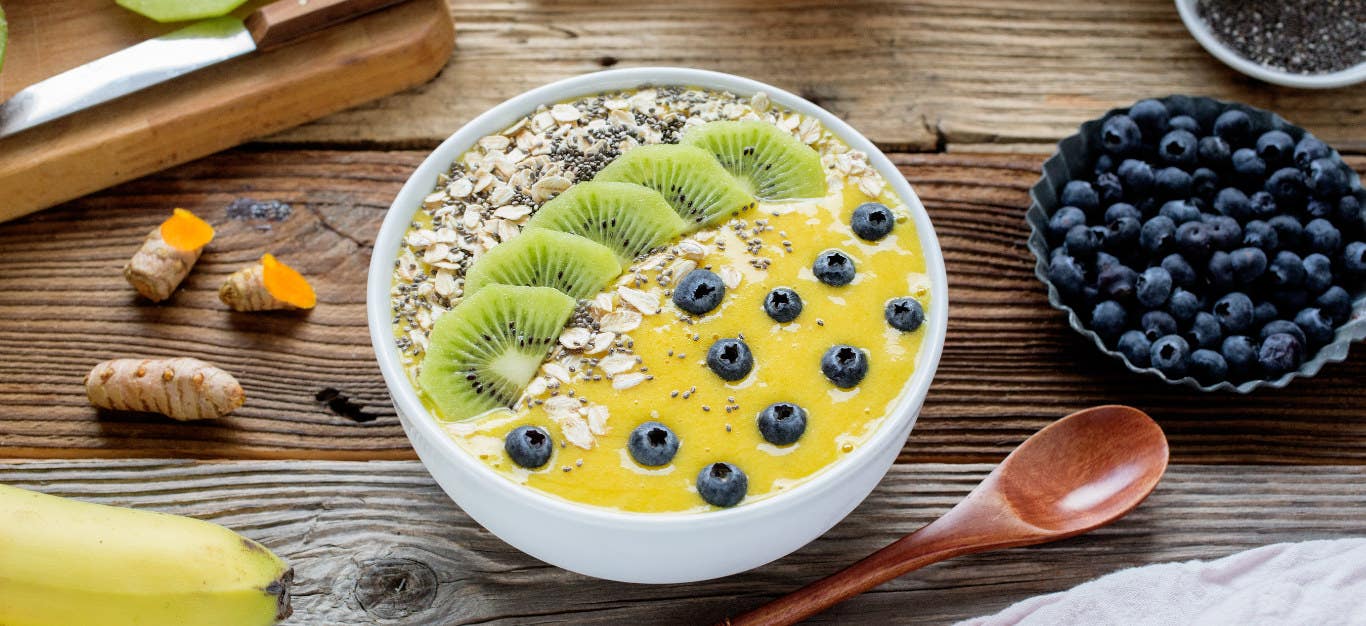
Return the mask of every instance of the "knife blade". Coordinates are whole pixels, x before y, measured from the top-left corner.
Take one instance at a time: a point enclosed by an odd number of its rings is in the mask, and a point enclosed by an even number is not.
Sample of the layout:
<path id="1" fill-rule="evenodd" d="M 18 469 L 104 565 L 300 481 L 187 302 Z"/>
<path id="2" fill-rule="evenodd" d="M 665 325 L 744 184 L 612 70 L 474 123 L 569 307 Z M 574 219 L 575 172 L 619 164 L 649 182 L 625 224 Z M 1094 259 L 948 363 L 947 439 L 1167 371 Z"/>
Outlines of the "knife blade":
<path id="1" fill-rule="evenodd" d="M 289 43 L 307 34 L 403 1 L 399 0 L 279 0 L 256 11 L 245 20 L 229 17 L 208 19 L 156 38 L 135 45 L 36 83 L 18 92 L 0 106 L 0 139 L 7 136 L 243 55 Z"/>

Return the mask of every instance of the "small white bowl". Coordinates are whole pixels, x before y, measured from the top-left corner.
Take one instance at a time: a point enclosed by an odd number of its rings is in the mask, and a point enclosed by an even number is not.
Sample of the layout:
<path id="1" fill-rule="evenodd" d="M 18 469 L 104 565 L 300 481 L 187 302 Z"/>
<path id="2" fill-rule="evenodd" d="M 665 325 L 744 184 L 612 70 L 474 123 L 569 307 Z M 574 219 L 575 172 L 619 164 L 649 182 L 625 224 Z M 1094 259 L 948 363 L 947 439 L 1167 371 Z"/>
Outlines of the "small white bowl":
<path id="1" fill-rule="evenodd" d="M 786 555 L 826 532 L 858 505 L 885 475 L 908 437 L 940 359 L 947 325 L 948 295 L 943 257 L 930 219 L 918 198 L 896 167 L 868 140 L 832 114 L 795 95 L 766 84 L 726 74 L 682 68 L 631 68 L 581 75 L 526 92 L 478 116 L 441 144 L 419 167 L 397 195 L 377 236 L 368 276 L 367 311 L 370 332 L 380 368 L 405 431 L 425 466 L 445 491 L 467 514 L 506 542 L 543 561 L 589 576 L 636 583 L 674 583 L 709 579 L 748 570 Z M 773 103 L 816 118 L 854 149 L 862 151 L 912 213 L 931 280 L 931 301 L 914 375 L 908 380 L 890 416 L 866 444 L 790 491 L 732 509 L 686 514 L 646 514 L 619 512 L 570 502 L 512 483 L 457 446 L 420 402 L 402 367 L 392 330 L 390 297 L 391 273 L 399 246 L 413 215 L 440 175 L 481 137 L 502 130 L 539 106 L 613 90 L 629 89 L 648 85 L 693 86 L 749 95 L 763 90 Z"/>
<path id="2" fill-rule="evenodd" d="M 1205 50 L 1230 67 L 1248 76 L 1270 83 L 1290 87 L 1310 89 L 1325 89 L 1343 87 L 1366 81 L 1366 61 L 1337 72 L 1318 74 L 1303 74 L 1287 72 L 1271 68 L 1248 59 L 1221 41 L 1200 16 L 1196 5 L 1198 0 L 1175 0 L 1175 5 L 1186 28 Z"/>

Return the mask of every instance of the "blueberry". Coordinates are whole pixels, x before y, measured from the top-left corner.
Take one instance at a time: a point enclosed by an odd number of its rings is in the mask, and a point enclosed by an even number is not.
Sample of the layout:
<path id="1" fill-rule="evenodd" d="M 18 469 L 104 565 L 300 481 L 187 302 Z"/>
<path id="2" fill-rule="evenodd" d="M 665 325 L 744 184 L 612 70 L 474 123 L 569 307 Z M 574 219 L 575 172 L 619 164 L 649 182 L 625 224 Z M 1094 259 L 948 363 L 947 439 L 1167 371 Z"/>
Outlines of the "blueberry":
<path id="1" fill-rule="evenodd" d="M 1131 196 L 1146 196 L 1151 190 L 1155 183 L 1155 173 L 1147 162 L 1134 159 L 1127 159 L 1121 162 L 1116 172 L 1126 190 Z"/>
<path id="2" fill-rule="evenodd" d="M 1196 150 L 1198 141 L 1195 135 L 1186 130 L 1171 130 L 1162 137 L 1158 143 L 1158 156 L 1165 162 L 1171 165 L 1189 169 L 1195 165 L 1197 158 Z"/>
<path id="3" fill-rule="evenodd" d="M 1213 202 L 1213 208 L 1223 215 L 1244 221 L 1251 217 L 1251 210 L 1249 198 L 1239 189 L 1232 187 L 1226 187 L 1218 192 Z"/>
<path id="4" fill-rule="evenodd" d="M 1341 232 L 1328 220 L 1320 218 L 1310 221 L 1304 228 L 1304 236 L 1306 248 L 1311 251 L 1327 255 L 1335 255 L 1342 244 Z"/>
<path id="5" fill-rule="evenodd" d="M 1257 361 L 1257 349 L 1250 337 L 1239 335 L 1224 338 L 1220 351 L 1230 371 L 1240 378 L 1245 378 L 1253 369 Z"/>
<path id="6" fill-rule="evenodd" d="M 1178 333 L 1178 324 L 1172 315 L 1164 311 L 1147 311 L 1141 318 L 1139 326 L 1143 334 L 1149 341 L 1153 341 L 1163 336 Z"/>
<path id="7" fill-rule="evenodd" d="M 1211 255 L 1207 264 L 1207 277 L 1211 286 L 1220 291 L 1227 291 L 1235 286 L 1235 280 L 1231 254 L 1221 250 L 1215 252 Z"/>
<path id="8" fill-rule="evenodd" d="M 1309 292 L 1316 294 L 1321 293 L 1332 285 L 1333 277 L 1331 260 L 1327 257 L 1317 252 L 1304 257 L 1303 264 L 1306 272 L 1305 287 Z"/>
<path id="9" fill-rule="evenodd" d="M 1259 157 L 1270 166 L 1276 166 L 1291 163 L 1294 150 L 1294 140 L 1286 133 L 1279 130 L 1272 130 L 1262 134 L 1256 141 L 1256 151 Z"/>
<path id="10" fill-rule="evenodd" d="M 1252 194 L 1249 198 L 1249 202 L 1250 212 L 1252 216 L 1260 219 L 1267 219 L 1278 213 L 1278 206 L 1274 197 L 1269 193 L 1265 191 L 1259 191 Z"/>
<path id="11" fill-rule="evenodd" d="M 1092 311 L 1090 328 L 1104 339 L 1109 340 L 1119 336 L 1125 329 L 1127 322 L 1127 313 L 1123 306 L 1114 300 L 1107 300 L 1096 305 Z"/>
<path id="12" fill-rule="evenodd" d="M 1235 283 L 1242 285 L 1250 284 L 1264 274 L 1268 266 L 1268 258 L 1262 249 L 1254 247 L 1243 247 L 1230 253 Z"/>
<path id="13" fill-rule="evenodd" d="M 1064 254 L 1053 258 L 1050 263 L 1048 273 L 1049 280 L 1060 292 L 1069 297 L 1075 297 L 1081 295 L 1086 285 L 1085 272 L 1084 268 L 1072 257 Z"/>
<path id="14" fill-rule="evenodd" d="M 1252 330 L 1255 308 L 1250 297 L 1240 292 L 1233 292 L 1222 297 L 1214 305 L 1213 312 L 1225 334 L 1230 335 L 1241 334 Z"/>
<path id="15" fill-rule="evenodd" d="M 1098 233 L 1088 226 L 1078 225 L 1069 230 L 1065 238 L 1065 244 L 1068 254 L 1082 260 L 1088 260 L 1094 257 L 1101 245 L 1102 240 Z"/>
<path id="16" fill-rule="evenodd" d="M 859 384 L 866 374 L 869 366 L 867 354 L 864 350 L 848 345 L 835 345 L 828 349 L 824 354 L 821 360 L 821 369 L 823 373 L 832 383 L 841 388 L 851 388 Z"/>
<path id="17" fill-rule="evenodd" d="M 1278 333 L 1265 338 L 1259 350 L 1258 361 L 1264 372 L 1269 376 L 1275 377 L 1298 369 L 1302 363 L 1303 357 L 1303 343 L 1290 334 Z"/>
<path id="18" fill-rule="evenodd" d="M 752 370 L 754 363 L 753 356 L 747 344 L 742 340 L 735 338 L 724 338 L 716 341 L 708 350 L 706 361 L 710 369 L 723 380 L 730 381 L 737 381 L 746 377 Z"/>
<path id="19" fill-rule="evenodd" d="M 1086 214 L 1079 208 L 1065 205 L 1050 217 L 1047 230 L 1050 240 L 1055 243 L 1062 242 L 1068 231 L 1075 226 L 1087 224 Z"/>
<path id="20" fill-rule="evenodd" d="M 1075 206 L 1089 213 L 1098 209 L 1100 204 L 1099 196 L 1089 182 L 1078 180 L 1072 180 L 1065 184 L 1060 197 L 1060 202 L 1065 205 Z"/>
<path id="21" fill-rule="evenodd" d="M 1366 276 L 1366 242 L 1360 241 L 1356 241 L 1348 244 L 1343 248 L 1342 260 L 1343 268 L 1346 273 L 1355 276 Z"/>
<path id="22" fill-rule="evenodd" d="M 1167 131 L 1170 113 L 1163 103 L 1154 99 L 1145 99 L 1137 102 L 1129 108 L 1128 115 L 1139 127 L 1144 135 L 1150 139 L 1162 136 Z"/>
<path id="23" fill-rule="evenodd" d="M 1097 287 L 1101 294 L 1113 299 L 1128 301 L 1134 294 L 1137 275 L 1134 270 L 1123 264 L 1109 266 L 1100 270 L 1097 275 Z"/>
<path id="24" fill-rule="evenodd" d="M 1117 202 L 1109 206 L 1105 212 L 1104 219 L 1108 224 L 1124 217 L 1126 217 L 1142 221 L 1142 214 L 1136 207 L 1131 204 L 1122 202 Z"/>
<path id="25" fill-rule="evenodd" d="M 820 281 L 830 286 L 843 286 L 849 284 L 855 278 L 855 267 L 853 259 L 841 251 L 832 249 L 822 252 L 813 263 L 813 272 Z"/>
<path id="26" fill-rule="evenodd" d="M 1096 159 L 1093 169 L 1093 174 L 1098 176 L 1104 173 L 1113 173 L 1115 166 L 1115 161 L 1109 154 L 1101 154 Z"/>
<path id="27" fill-rule="evenodd" d="M 1310 295 L 1308 291 L 1302 288 L 1289 288 L 1271 291 L 1270 298 L 1276 305 L 1278 310 L 1287 311 L 1297 311 L 1307 306 L 1310 300 Z"/>
<path id="28" fill-rule="evenodd" d="M 1212 201 L 1216 193 L 1220 188 L 1220 179 L 1217 173 L 1208 168 L 1201 167 L 1195 170 L 1192 175 L 1192 185 L 1194 194 L 1199 198 L 1206 201 Z"/>
<path id="29" fill-rule="evenodd" d="M 1334 337 L 1334 325 L 1331 319 L 1315 306 L 1301 310 L 1296 316 L 1294 322 L 1303 330 L 1307 340 L 1307 345 L 1317 347 L 1330 343 Z"/>
<path id="30" fill-rule="evenodd" d="M 720 277 L 713 272 L 703 269 L 695 269 L 688 273 L 676 285 L 672 294 L 672 300 L 677 307 L 692 314 L 700 315 L 710 312 L 720 304 L 724 296 L 726 288 Z"/>
<path id="31" fill-rule="evenodd" d="M 1186 335 L 1192 345 L 1198 348 L 1211 348 L 1218 345 L 1222 338 L 1222 331 L 1219 321 L 1213 314 L 1203 311 L 1195 315 Z"/>
<path id="32" fill-rule="evenodd" d="M 1348 191 L 1348 174 L 1335 159 L 1323 158 L 1311 162 L 1308 169 L 1308 187 L 1319 197 L 1325 199 L 1337 198 Z"/>
<path id="33" fill-rule="evenodd" d="M 1189 221 L 1179 225 L 1175 234 L 1175 248 L 1189 259 L 1196 260 L 1207 258 L 1213 249 L 1210 230 L 1206 224 L 1198 221 Z"/>
<path id="34" fill-rule="evenodd" d="M 1189 343 L 1183 338 L 1177 335 L 1168 335 L 1153 342 L 1150 351 L 1150 359 L 1151 365 L 1170 377 L 1177 378 L 1184 376 L 1188 367 L 1188 361 L 1191 350 Z"/>
<path id="35" fill-rule="evenodd" d="M 1246 223 L 1243 229 L 1243 243 L 1248 246 L 1259 248 L 1267 253 L 1273 253 L 1279 246 L 1279 238 L 1277 233 L 1266 221 L 1254 220 Z"/>
<path id="36" fill-rule="evenodd" d="M 1287 214 L 1280 214 L 1273 217 L 1266 222 L 1276 232 L 1279 245 L 1283 247 L 1294 248 L 1300 245 L 1304 229 L 1300 222 L 1294 216 Z"/>
<path id="37" fill-rule="evenodd" d="M 1142 145 L 1142 132 L 1138 125 L 1128 115 L 1115 115 L 1105 120 L 1102 125 L 1101 138 L 1104 149 L 1111 154 L 1122 156 L 1134 151 Z"/>
<path id="38" fill-rule="evenodd" d="M 1293 161 L 1295 165 L 1306 170 L 1313 161 L 1331 156 L 1331 150 L 1326 144 L 1310 134 L 1305 134 L 1296 145 L 1293 154 Z"/>
<path id="39" fill-rule="evenodd" d="M 764 299 L 764 310 L 773 320 L 779 323 L 791 322 L 800 314 L 803 308 L 803 302 L 798 293 L 788 287 L 778 287 L 769 292 Z"/>
<path id="40" fill-rule="evenodd" d="M 1351 298 L 1347 291 L 1341 286 L 1332 286 L 1317 297 L 1315 303 L 1325 315 L 1332 319 L 1335 325 L 1339 325 L 1345 322 L 1351 315 Z"/>
<path id="41" fill-rule="evenodd" d="M 1169 119 L 1169 132 L 1181 131 L 1190 133 L 1194 135 L 1198 135 L 1202 132 L 1198 121 L 1189 115 L 1177 115 Z"/>
<path id="42" fill-rule="evenodd" d="M 1275 304 L 1268 301 L 1264 301 L 1257 304 L 1254 310 L 1254 326 L 1259 328 L 1276 319 L 1280 316 L 1278 307 Z"/>
<path id="43" fill-rule="evenodd" d="M 1201 213 L 1199 209 L 1186 200 L 1173 200 L 1165 202 L 1159 210 L 1159 215 L 1167 217 L 1175 223 L 1179 225 L 1189 222 L 1199 221 L 1201 217 Z"/>
<path id="44" fill-rule="evenodd" d="M 1228 143 L 1223 138 L 1213 135 L 1200 138 L 1197 147 L 1197 155 L 1199 163 L 1203 166 L 1218 170 L 1224 170 L 1229 164 L 1232 152 Z"/>
<path id="45" fill-rule="evenodd" d="M 1209 230 L 1211 243 L 1218 249 L 1229 250 L 1241 244 L 1242 238 L 1242 228 L 1237 220 L 1227 216 L 1206 214 L 1204 220 Z"/>
<path id="46" fill-rule="evenodd" d="M 1166 167 L 1156 172 L 1154 183 L 1156 196 L 1161 199 L 1186 198 L 1190 196 L 1193 188 L 1193 180 L 1190 174 L 1183 170 L 1176 167 Z"/>
<path id="47" fill-rule="evenodd" d="M 1153 256 L 1171 249 L 1175 243 L 1176 223 L 1170 218 L 1158 215 L 1149 220 L 1143 225 L 1140 236 L 1140 245 L 1149 255 Z"/>
<path id="48" fill-rule="evenodd" d="M 1286 320 L 1275 320 L 1268 323 L 1262 327 L 1259 332 L 1259 338 L 1263 341 L 1276 334 L 1286 334 L 1296 338 L 1301 345 L 1306 343 L 1307 339 L 1303 329 L 1293 322 Z"/>
<path id="49" fill-rule="evenodd" d="M 1100 206 L 1107 206 L 1120 201 L 1124 198 L 1124 190 L 1121 181 L 1115 173 L 1100 173 L 1096 178 L 1092 186 L 1099 197 Z"/>
<path id="50" fill-rule="evenodd" d="M 881 239 L 891 232 L 895 221 L 894 215 L 888 207 L 880 203 L 871 202 L 859 205 L 853 212 L 851 218 L 851 227 L 854 233 L 862 239 L 869 241 L 876 241 Z"/>
<path id="51" fill-rule="evenodd" d="M 723 462 L 716 462 L 703 467 L 697 476 L 696 485 L 697 491 L 704 501 L 712 505 L 720 507 L 731 507 L 740 503 L 746 495 L 748 487 L 748 479 L 744 472 L 734 465 Z"/>
<path id="52" fill-rule="evenodd" d="M 1335 212 L 1335 208 L 1333 204 L 1314 197 L 1306 205 L 1304 209 L 1304 214 L 1307 219 L 1320 218 L 1332 218 Z"/>
<path id="53" fill-rule="evenodd" d="M 1337 204 L 1336 217 L 1339 222 L 1344 225 L 1353 224 L 1359 224 L 1362 217 L 1361 204 L 1359 200 L 1353 195 L 1344 195 L 1339 200 Z"/>
<path id="54" fill-rule="evenodd" d="M 759 430 L 764 439 L 773 445 L 784 446 L 794 443 L 801 437 L 805 430 L 807 413 L 804 409 L 794 404 L 785 402 L 780 402 L 769 405 L 758 414 L 757 421 Z"/>
<path id="55" fill-rule="evenodd" d="M 1161 267 L 1150 267 L 1137 277 L 1135 285 L 1135 293 L 1139 302 L 1149 308 L 1155 309 L 1165 305 L 1171 293 L 1173 286 L 1173 279 L 1170 273 Z"/>
<path id="56" fill-rule="evenodd" d="M 914 332 L 921 326 L 924 320 L 924 312 L 921 303 L 913 297 L 902 297 L 887 301 L 884 310 L 884 317 L 888 324 L 894 328 L 906 332 Z"/>
<path id="57" fill-rule="evenodd" d="M 1220 353 L 1209 349 L 1199 349 L 1192 353 L 1189 362 L 1189 371 L 1191 375 L 1204 384 L 1213 384 L 1227 380 L 1229 368 L 1227 361 Z"/>
<path id="58" fill-rule="evenodd" d="M 1179 287 L 1174 289 L 1167 305 L 1167 311 L 1176 319 L 1181 322 L 1191 321 L 1199 311 L 1200 305 L 1199 297 L 1193 293 Z"/>
<path id="59" fill-rule="evenodd" d="M 650 467 L 660 467 L 670 463 L 676 454 L 680 445 L 680 441 L 676 434 L 666 426 L 656 421 L 647 421 L 636 427 L 629 436 L 627 447 L 632 458 L 640 465 Z"/>
<path id="60" fill-rule="evenodd" d="M 1306 272 L 1301 258 L 1290 251 L 1283 250 L 1278 252 L 1269 264 L 1268 273 L 1271 285 L 1279 289 L 1297 288 L 1305 284 Z"/>
<path id="61" fill-rule="evenodd" d="M 1263 188 L 1275 199 L 1277 206 L 1290 210 L 1297 210 L 1303 207 L 1308 200 L 1307 194 L 1308 190 L 1304 174 L 1298 169 L 1293 167 L 1287 167 L 1276 170 L 1267 180 Z"/>
<path id="62" fill-rule="evenodd" d="M 1231 157 L 1232 170 L 1244 184 L 1251 184 L 1260 183 L 1265 176 L 1267 167 L 1266 163 L 1257 154 L 1252 148 L 1241 148 L 1234 151 Z"/>
<path id="63" fill-rule="evenodd" d="M 1151 342 L 1143 332 L 1138 330 L 1128 330 L 1119 339 L 1116 346 L 1117 350 L 1129 360 L 1131 364 L 1144 369 L 1150 365 L 1150 356 Z"/>
<path id="64" fill-rule="evenodd" d="M 1174 284 L 1179 286 L 1188 287 L 1195 285 L 1198 280 L 1198 276 L 1188 261 L 1180 254 L 1174 253 L 1165 257 L 1161 262 L 1160 266 L 1167 271 Z"/>
<path id="65" fill-rule="evenodd" d="M 548 433 L 544 430 L 535 426 L 524 425 L 516 428 L 506 435 L 504 448 L 512 461 L 523 468 L 534 469 L 544 466 L 548 461 L 554 449 L 553 441 Z"/>
<path id="66" fill-rule="evenodd" d="M 1106 227 L 1106 234 L 1103 239 L 1106 248 L 1116 251 L 1126 252 L 1138 245 L 1141 231 L 1141 224 L 1138 219 L 1125 216 L 1112 221 Z"/>
<path id="67" fill-rule="evenodd" d="M 1098 252 L 1094 264 L 1097 271 L 1116 266 L 1123 264 L 1116 256 L 1103 252 Z"/>
<path id="68" fill-rule="evenodd" d="M 1225 140 L 1231 145 L 1241 145 L 1247 142 L 1252 136 L 1252 122 L 1248 115 L 1240 110 L 1225 110 L 1215 121 L 1213 128 L 1214 134 Z"/>

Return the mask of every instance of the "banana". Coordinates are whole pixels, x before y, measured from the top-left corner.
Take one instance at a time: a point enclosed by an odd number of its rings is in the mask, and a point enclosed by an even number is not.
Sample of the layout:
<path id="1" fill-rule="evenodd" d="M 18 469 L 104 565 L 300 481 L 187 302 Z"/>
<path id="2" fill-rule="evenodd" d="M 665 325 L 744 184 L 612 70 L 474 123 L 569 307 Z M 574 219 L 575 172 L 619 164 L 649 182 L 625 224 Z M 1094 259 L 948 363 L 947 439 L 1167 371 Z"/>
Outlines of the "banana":
<path id="1" fill-rule="evenodd" d="M 290 615 L 288 588 L 293 571 L 268 549 L 223 527 L 191 518 L 87 503 L 0 485 L 0 624 L 6 626 L 157 625 L 266 625 Z"/>

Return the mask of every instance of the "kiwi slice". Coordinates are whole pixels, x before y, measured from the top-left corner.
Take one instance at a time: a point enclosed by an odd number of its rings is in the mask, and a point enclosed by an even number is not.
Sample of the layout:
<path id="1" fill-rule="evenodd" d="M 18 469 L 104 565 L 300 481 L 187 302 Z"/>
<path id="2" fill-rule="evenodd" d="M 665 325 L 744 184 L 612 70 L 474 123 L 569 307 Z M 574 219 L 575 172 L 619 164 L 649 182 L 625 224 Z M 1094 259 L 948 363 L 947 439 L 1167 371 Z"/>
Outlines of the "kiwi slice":
<path id="1" fill-rule="evenodd" d="M 698 126 L 685 133 L 682 144 L 699 147 L 711 153 L 721 165 L 747 187 L 752 195 L 764 200 L 779 200 L 824 197 L 827 192 L 826 178 L 819 154 L 813 149 L 791 135 L 770 123 L 753 120 L 740 121 L 715 121 Z"/>
<path id="2" fill-rule="evenodd" d="M 604 286 L 622 272 L 622 266 L 612 250 L 589 239 L 575 234 L 539 228 L 528 228 L 516 236 L 489 249 L 470 266 L 465 278 L 465 296 L 469 295 L 490 284 L 496 284 L 552 287 L 574 298 L 588 298 L 600 292 Z"/>
<path id="3" fill-rule="evenodd" d="M 246 0 L 116 0 L 116 4 L 160 23 L 194 20 L 225 16 L 244 3 Z"/>
<path id="4" fill-rule="evenodd" d="M 673 208 L 678 215 L 690 224 L 709 225 L 718 223 L 755 206 L 755 201 L 717 161 L 709 152 L 693 146 L 666 144 L 638 146 L 619 157 L 598 173 L 594 180 L 637 183 L 658 191 Z"/>
<path id="5" fill-rule="evenodd" d="M 527 226 L 552 229 L 581 235 L 613 249 L 624 266 L 642 254 L 673 239 L 687 229 L 687 225 L 656 190 L 630 183 L 590 181 L 574 185 L 547 203 L 528 221 Z"/>
<path id="6" fill-rule="evenodd" d="M 3 67 L 8 36 L 8 30 L 7 23 L 3 7 L 0 7 L 0 69 L 3 69 Z"/>
<path id="7" fill-rule="evenodd" d="M 438 319 L 431 333 L 429 347 L 417 381 L 445 420 L 463 420 L 500 407 L 507 407 L 517 400 L 540 366 L 559 336 L 576 304 L 574 299 L 553 288 L 503 285 L 490 285 L 469 296 Z"/>

